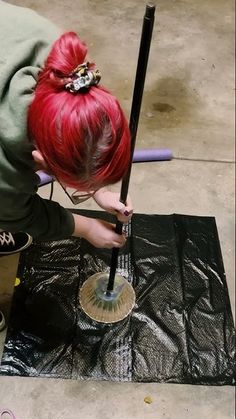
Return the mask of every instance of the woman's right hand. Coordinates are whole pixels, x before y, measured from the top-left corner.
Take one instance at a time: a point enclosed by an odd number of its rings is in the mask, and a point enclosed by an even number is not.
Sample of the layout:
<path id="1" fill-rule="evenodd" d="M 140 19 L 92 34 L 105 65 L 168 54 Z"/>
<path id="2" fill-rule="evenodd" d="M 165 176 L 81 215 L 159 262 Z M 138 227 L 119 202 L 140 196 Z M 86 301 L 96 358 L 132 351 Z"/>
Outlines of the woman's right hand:
<path id="1" fill-rule="evenodd" d="M 77 214 L 73 214 L 75 222 L 75 228 L 73 236 L 77 237 L 81 237 L 90 242 L 94 246 L 98 248 L 109 248 L 109 249 L 114 247 L 119 248 L 123 247 L 126 241 L 126 238 L 124 234 L 120 235 L 115 232 L 115 225 L 102 220 L 85 217 Z"/>

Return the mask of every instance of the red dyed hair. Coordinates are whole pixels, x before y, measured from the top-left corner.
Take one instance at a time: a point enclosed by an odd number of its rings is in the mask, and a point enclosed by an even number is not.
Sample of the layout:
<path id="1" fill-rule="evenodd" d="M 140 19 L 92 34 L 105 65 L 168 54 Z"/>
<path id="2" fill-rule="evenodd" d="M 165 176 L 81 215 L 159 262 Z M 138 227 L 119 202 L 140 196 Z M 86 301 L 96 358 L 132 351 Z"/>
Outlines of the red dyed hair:
<path id="1" fill-rule="evenodd" d="M 54 44 L 41 72 L 36 86 L 34 99 L 30 106 L 28 116 L 28 124 L 29 136 L 34 142 L 44 157 L 52 173 L 64 184 L 83 190 L 95 190 L 102 186 L 115 183 L 123 177 L 128 167 L 130 156 L 130 134 L 127 122 L 123 112 L 116 98 L 103 87 L 99 86 L 91 86 L 87 92 L 70 93 L 65 88 L 65 84 L 71 81 L 70 75 L 76 67 L 84 62 L 87 52 L 87 47 L 74 32 L 69 32 L 62 35 Z"/>

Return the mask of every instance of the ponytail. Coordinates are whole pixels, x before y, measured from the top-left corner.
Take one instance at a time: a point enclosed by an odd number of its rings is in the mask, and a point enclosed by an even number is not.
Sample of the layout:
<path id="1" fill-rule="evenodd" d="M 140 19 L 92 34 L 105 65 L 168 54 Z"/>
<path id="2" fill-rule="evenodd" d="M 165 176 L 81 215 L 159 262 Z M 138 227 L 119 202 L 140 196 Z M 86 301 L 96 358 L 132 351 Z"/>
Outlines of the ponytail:
<path id="1" fill-rule="evenodd" d="M 39 77 L 38 85 L 43 84 L 49 83 L 56 88 L 57 87 L 62 89 L 69 80 L 70 82 L 70 76 L 73 71 L 78 65 L 83 63 L 85 60 L 87 52 L 87 47 L 74 32 L 69 32 L 64 34 L 55 42 L 51 51 L 49 55 L 46 60 L 44 68 Z"/>

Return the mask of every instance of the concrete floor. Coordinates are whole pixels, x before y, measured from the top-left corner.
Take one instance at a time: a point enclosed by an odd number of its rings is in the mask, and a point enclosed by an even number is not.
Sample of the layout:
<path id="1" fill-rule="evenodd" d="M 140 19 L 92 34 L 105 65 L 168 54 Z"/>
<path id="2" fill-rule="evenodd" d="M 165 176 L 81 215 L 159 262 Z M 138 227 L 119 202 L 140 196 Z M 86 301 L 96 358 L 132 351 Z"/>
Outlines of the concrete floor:
<path id="1" fill-rule="evenodd" d="M 138 136 L 137 147 L 170 147 L 176 157 L 212 160 L 234 160 L 234 3 L 230 0 L 160 0 L 157 5 L 156 19 Z M 111 416 L 115 419 L 187 419 L 234 419 L 234 389 L 230 387 L 212 387 L 181 385 L 84 382 L 43 379 L 0 377 L 0 406 L 11 408 L 19 419 L 80 418 L 106 419 Z M 216 216 L 233 312 L 235 314 L 234 283 L 234 167 L 232 163 L 174 160 L 161 163 L 137 164 L 133 167 L 130 189 L 136 212 L 164 214 L 177 213 Z M 129 114 L 141 27 L 145 4 L 143 0 L 128 0 L 124 2 L 113 0 L 79 0 L 75 1 L 50 0 L 14 0 L 10 3 L 31 7 L 52 20 L 63 28 L 77 31 L 90 47 L 90 55 L 102 71 L 104 84 L 119 98 L 125 110 Z M 13 289 L 13 281 L 17 265 L 17 257 L 0 258 L 0 304 L 7 312 Z M 53 198 L 66 206 L 71 206 L 57 184 Z M 50 188 L 45 187 L 40 190 L 41 196 L 48 197 Z M 0 353 L 3 346 L 5 333 L 0 333 Z M 150 396 L 153 401 L 150 405 L 144 403 L 145 396 Z M 88 203 L 86 208 L 94 208 L 93 203 Z"/>

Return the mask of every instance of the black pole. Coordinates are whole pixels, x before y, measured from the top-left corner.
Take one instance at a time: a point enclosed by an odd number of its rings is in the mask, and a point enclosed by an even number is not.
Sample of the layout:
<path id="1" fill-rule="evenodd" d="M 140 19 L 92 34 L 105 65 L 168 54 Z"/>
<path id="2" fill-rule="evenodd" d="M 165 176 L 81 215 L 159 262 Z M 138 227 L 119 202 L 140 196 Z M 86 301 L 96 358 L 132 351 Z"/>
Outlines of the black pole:
<path id="1" fill-rule="evenodd" d="M 140 46 L 135 80 L 129 125 L 131 136 L 131 154 L 129 167 L 125 176 L 122 181 L 120 196 L 120 201 L 125 204 L 127 199 L 130 178 L 132 165 L 133 156 L 135 145 L 138 125 L 141 106 L 144 87 L 148 60 L 152 36 L 153 27 L 155 15 L 155 6 L 147 3 L 143 23 Z M 112 291 L 114 287 L 114 280 L 118 262 L 119 248 L 112 248 L 111 264 L 107 292 L 108 293 Z M 115 232 L 119 234 L 122 234 L 123 223 L 117 220 Z"/>

